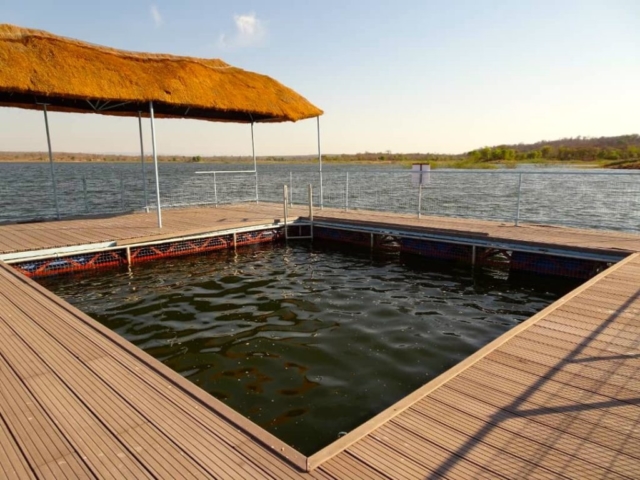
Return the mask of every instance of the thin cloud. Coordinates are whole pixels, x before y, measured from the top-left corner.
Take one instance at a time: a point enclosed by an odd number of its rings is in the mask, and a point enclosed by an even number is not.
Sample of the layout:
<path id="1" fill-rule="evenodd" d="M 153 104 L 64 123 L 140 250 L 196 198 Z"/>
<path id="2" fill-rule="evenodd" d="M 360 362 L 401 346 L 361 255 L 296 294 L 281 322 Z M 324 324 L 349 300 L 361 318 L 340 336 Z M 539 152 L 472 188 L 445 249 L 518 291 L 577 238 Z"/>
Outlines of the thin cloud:
<path id="1" fill-rule="evenodd" d="M 235 31 L 231 34 L 221 33 L 218 42 L 218 46 L 222 48 L 247 47 L 258 46 L 262 44 L 266 36 L 266 29 L 263 22 L 257 17 L 255 13 L 250 13 L 246 14 L 236 14 L 233 18 L 235 26 Z"/>
<path id="2" fill-rule="evenodd" d="M 153 20 L 156 27 L 159 27 L 163 25 L 164 21 L 156 5 L 152 5 L 150 8 L 150 12 Z"/>

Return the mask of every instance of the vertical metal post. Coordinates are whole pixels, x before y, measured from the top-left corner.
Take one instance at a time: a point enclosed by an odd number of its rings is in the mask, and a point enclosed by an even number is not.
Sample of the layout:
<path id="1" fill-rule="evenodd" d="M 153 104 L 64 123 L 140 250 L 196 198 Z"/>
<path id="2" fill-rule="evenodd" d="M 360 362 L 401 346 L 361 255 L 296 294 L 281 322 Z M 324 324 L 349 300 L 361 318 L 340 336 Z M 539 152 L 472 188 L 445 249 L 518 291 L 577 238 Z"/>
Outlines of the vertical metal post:
<path id="1" fill-rule="evenodd" d="M 477 254 L 476 249 L 476 245 L 473 245 L 472 248 L 472 266 L 475 266 L 476 262 L 476 256 Z"/>
<path id="2" fill-rule="evenodd" d="M 522 179 L 522 173 L 519 174 L 518 186 L 517 207 L 515 222 L 515 226 L 519 226 L 520 210 L 521 195 Z"/>
<path id="3" fill-rule="evenodd" d="M 310 235 L 312 239 L 313 237 L 313 189 L 312 184 L 309 184 L 308 188 L 309 200 L 309 211 L 310 231 Z"/>
<path id="4" fill-rule="evenodd" d="M 255 176 L 255 190 L 256 204 L 259 204 L 258 181 L 257 162 L 255 149 L 254 132 L 254 123 L 252 120 L 251 125 L 251 136 L 252 152 L 254 168 Z"/>
<path id="5" fill-rule="evenodd" d="M 84 174 L 82 178 L 83 188 L 83 195 L 84 199 L 85 211 L 87 213 L 89 213 L 88 195 L 87 188 L 87 184 L 85 175 Z"/>
<path id="6" fill-rule="evenodd" d="M 421 218 L 422 202 L 422 183 L 420 183 L 419 186 L 418 206 L 418 218 Z"/>
<path id="7" fill-rule="evenodd" d="M 214 195 L 216 209 L 218 206 L 218 202 L 217 187 L 216 176 L 216 172 L 213 173 L 214 191 Z"/>
<path id="8" fill-rule="evenodd" d="M 349 196 L 349 174 L 347 171 L 346 175 L 345 192 L 345 211 L 348 211 L 349 206 L 348 202 Z"/>
<path id="9" fill-rule="evenodd" d="M 288 220 L 288 189 L 287 184 L 283 185 L 283 204 L 284 226 L 284 230 L 285 240 L 289 239 L 288 238 L 288 226 L 287 228 Z"/>
<path id="10" fill-rule="evenodd" d="M 317 131 L 318 153 L 319 170 L 320 182 L 320 209 L 322 210 L 324 206 L 323 199 L 323 181 L 322 160 L 321 147 L 320 124 L 320 120 L 318 115 L 317 120 Z"/>
<path id="11" fill-rule="evenodd" d="M 293 206 L 293 175 L 291 171 L 290 172 L 290 179 L 289 198 L 289 205 L 292 206 Z"/>
<path id="12" fill-rule="evenodd" d="M 50 164 L 50 168 L 53 190 L 56 213 L 57 220 L 61 219 L 60 214 L 57 191 L 57 185 L 54 166 L 53 161 L 53 157 L 51 143 L 47 109 L 47 104 L 43 104 L 44 117 L 45 121 L 45 125 L 47 138 L 48 150 Z"/>
<path id="13" fill-rule="evenodd" d="M 234 252 L 237 248 L 237 233 L 235 232 L 233 232 L 233 242 Z"/>
<path id="14" fill-rule="evenodd" d="M 144 149 L 143 139 L 141 111 L 138 111 L 139 129 L 140 146 L 141 156 L 141 163 L 143 184 L 144 192 L 145 210 L 148 214 L 149 211 L 147 185 L 145 164 Z"/>
<path id="15" fill-rule="evenodd" d="M 156 142 L 155 127 L 154 112 L 153 101 L 149 102 L 151 128 L 152 148 L 156 188 L 157 216 L 158 228 L 162 228 L 161 200 L 160 199 L 160 189 L 158 167 L 157 151 Z"/>
<path id="16" fill-rule="evenodd" d="M 127 265 L 131 265 L 132 261 L 131 256 L 131 251 L 129 246 L 127 246 L 126 249 L 126 253 Z"/>

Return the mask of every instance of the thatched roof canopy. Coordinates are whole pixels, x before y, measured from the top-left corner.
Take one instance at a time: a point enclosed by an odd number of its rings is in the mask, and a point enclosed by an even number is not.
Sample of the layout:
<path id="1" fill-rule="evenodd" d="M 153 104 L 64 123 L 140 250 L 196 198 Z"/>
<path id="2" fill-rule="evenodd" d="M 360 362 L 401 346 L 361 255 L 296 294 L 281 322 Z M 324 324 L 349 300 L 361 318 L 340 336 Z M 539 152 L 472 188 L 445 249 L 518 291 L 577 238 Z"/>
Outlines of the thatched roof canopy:
<path id="1" fill-rule="evenodd" d="M 323 112 L 294 91 L 267 76 L 233 67 L 218 59 L 204 59 L 158 54 L 138 53 L 112 49 L 53 35 L 43 31 L 22 28 L 0 23 L 0 106 L 41 109 L 38 104 L 47 103 L 49 111 L 58 111 L 132 116 L 147 111 L 152 100 L 157 117 L 189 118 L 233 122 L 271 122 L 294 121 L 321 115 Z"/>

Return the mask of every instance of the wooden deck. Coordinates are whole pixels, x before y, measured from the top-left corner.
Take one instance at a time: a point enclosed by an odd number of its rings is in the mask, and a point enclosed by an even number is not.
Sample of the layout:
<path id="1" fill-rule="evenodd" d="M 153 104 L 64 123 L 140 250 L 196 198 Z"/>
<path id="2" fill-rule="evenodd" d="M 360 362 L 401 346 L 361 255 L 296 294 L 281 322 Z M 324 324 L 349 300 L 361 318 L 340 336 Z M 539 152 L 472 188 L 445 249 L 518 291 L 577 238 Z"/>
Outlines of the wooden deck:
<path id="1" fill-rule="evenodd" d="M 271 223 L 275 220 L 282 221 L 283 207 L 272 204 L 244 204 L 222 206 L 215 208 L 163 209 L 163 229 L 157 228 L 157 218 L 155 213 L 135 213 L 98 218 L 83 218 L 50 222 L 0 225 L 0 254 L 21 251 L 28 251 L 115 241 L 122 244 L 158 240 L 214 232 L 219 230 Z M 290 213 L 294 215 L 308 214 L 308 208 L 293 208 Z"/>
<path id="2" fill-rule="evenodd" d="M 634 253 L 331 445 L 306 459 L 140 350 L 0 261 L 0 478 L 296 478 L 349 479 L 360 478 L 409 479 L 444 478 L 638 478 L 640 468 L 640 255 Z M 255 224 L 270 223 L 280 217 L 281 207 L 251 206 L 165 211 L 165 230 L 155 229 L 155 215 L 137 214 L 110 218 L 0 226 L 0 250 L 6 252 L 110 241 L 125 242 L 181 236 Z M 515 227 L 489 222 L 404 217 L 323 210 L 323 220 L 384 223 L 426 230 L 597 250 L 640 252 L 640 236 L 537 226 Z"/>
<path id="3" fill-rule="evenodd" d="M 0 225 L 0 254 L 21 251 L 27 251 L 114 241 L 123 244 L 165 239 L 214 232 L 218 230 L 284 221 L 282 205 L 263 203 L 258 205 L 254 204 L 227 205 L 216 208 L 196 208 L 163 210 L 163 228 L 158 230 L 155 213 L 136 213 L 100 218 L 84 218 L 51 222 Z M 418 230 L 442 236 L 461 236 L 473 238 L 587 251 L 603 251 L 629 253 L 640 251 L 640 235 L 618 232 L 595 230 L 583 230 L 556 226 L 524 225 L 516 227 L 511 223 L 439 217 L 423 217 L 419 219 L 414 216 L 379 212 L 330 209 L 314 210 L 315 220 L 337 222 L 354 225 L 367 225 L 386 226 L 408 230 Z M 290 210 L 290 221 L 308 216 L 308 207 L 295 207 Z"/>

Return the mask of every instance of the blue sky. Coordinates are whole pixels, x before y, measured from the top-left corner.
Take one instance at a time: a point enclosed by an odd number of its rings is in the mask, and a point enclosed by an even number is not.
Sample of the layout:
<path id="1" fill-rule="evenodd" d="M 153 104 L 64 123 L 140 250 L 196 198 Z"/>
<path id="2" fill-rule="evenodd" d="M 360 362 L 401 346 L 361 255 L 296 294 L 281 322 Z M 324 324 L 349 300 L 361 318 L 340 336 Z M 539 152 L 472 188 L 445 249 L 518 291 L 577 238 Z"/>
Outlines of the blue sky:
<path id="1" fill-rule="evenodd" d="M 35 28 L 117 48 L 219 58 L 241 68 L 268 74 L 302 94 L 326 112 L 321 120 L 323 150 L 328 153 L 393 152 L 462 152 L 485 145 L 536 141 L 571 136 L 599 136 L 640 132 L 640 3 L 636 0 L 441 1 L 411 0 L 390 2 L 335 0 L 316 2 L 290 1 L 134 0 L 87 1 L 73 0 L 0 0 L 0 21 Z M 92 115 L 50 114 L 54 150 L 136 153 L 138 146 L 137 120 Z M 183 120 L 158 121 L 158 146 L 160 154 L 216 155 L 250 154 L 250 127 Z M 259 155 L 311 154 L 316 150 L 315 121 L 307 120 L 294 124 L 256 125 L 256 147 Z M 0 150 L 46 150 L 42 113 L 0 107 Z"/>

